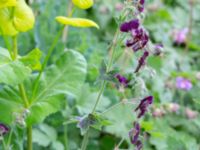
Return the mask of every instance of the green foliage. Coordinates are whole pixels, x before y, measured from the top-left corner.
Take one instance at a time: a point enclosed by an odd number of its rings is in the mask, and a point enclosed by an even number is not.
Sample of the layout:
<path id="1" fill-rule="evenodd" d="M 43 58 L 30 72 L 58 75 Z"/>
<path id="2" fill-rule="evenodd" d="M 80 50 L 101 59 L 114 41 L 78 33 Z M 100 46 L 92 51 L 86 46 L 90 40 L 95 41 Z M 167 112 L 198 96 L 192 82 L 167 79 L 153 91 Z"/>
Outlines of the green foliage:
<path id="1" fill-rule="evenodd" d="M 14 61 L 10 58 L 9 53 L 8 51 L 2 48 L 0 48 L 0 83 L 2 83 L 10 85 L 16 85 L 21 83 L 30 76 L 31 71 L 30 68 L 26 67 L 23 63 L 18 60 Z"/>

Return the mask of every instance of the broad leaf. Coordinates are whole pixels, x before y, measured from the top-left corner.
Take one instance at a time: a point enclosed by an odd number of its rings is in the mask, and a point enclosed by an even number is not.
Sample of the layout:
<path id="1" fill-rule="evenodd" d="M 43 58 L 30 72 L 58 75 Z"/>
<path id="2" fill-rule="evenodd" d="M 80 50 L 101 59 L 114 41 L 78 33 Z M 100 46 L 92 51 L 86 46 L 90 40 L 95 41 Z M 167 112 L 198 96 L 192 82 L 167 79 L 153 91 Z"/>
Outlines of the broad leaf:
<path id="1" fill-rule="evenodd" d="M 32 100 L 32 104 L 30 108 L 31 113 L 27 119 L 27 123 L 30 124 L 34 124 L 40 122 L 47 116 L 50 114 L 55 112 L 60 109 L 63 103 L 63 100 L 65 100 L 64 95 L 66 95 L 76 97 L 85 79 L 87 66 L 86 61 L 83 56 L 79 53 L 75 51 L 71 50 L 68 50 L 64 52 L 64 54 L 56 61 L 55 65 L 51 65 L 45 72 L 38 91 L 37 90 L 37 95 Z"/>
<path id="2" fill-rule="evenodd" d="M 16 61 L 12 61 L 7 50 L 0 48 L 0 83 L 3 83 L 11 85 L 16 85 L 23 82 L 30 74 L 32 70 L 27 67 L 21 62 L 17 60 Z"/>
<path id="3" fill-rule="evenodd" d="M 83 56 L 79 53 L 75 51 L 69 50 L 64 52 L 64 54 L 59 57 L 58 61 L 56 61 L 55 65 L 52 65 L 49 67 L 47 69 L 39 83 L 39 89 L 37 92 L 35 97 L 31 100 L 33 85 L 33 80 L 35 76 L 25 82 L 25 86 L 28 97 L 30 104 L 29 108 L 28 108 L 30 112 L 26 119 L 26 123 L 29 125 L 36 124 L 43 121 L 47 116 L 61 109 L 66 94 L 72 96 L 76 96 L 85 79 L 86 73 L 86 62 Z M 13 114 L 23 112 L 25 108 L 22 100 L 20 95 L 18 94 L 18 90 L 8 87 L 4 87 L 0 92 L 0 116 L 4 116 L 0 118 L 0 122 L 2 122 L 10 124 L 13 120 Z"/>
<path id="4" fill-rule="evenodd" d="M 25 56 L 21 57 L 20 60 L 22 62 L 27 66 L 28 66 L 33 70 L 40 70 L 41 68 L 40 57 L 41 59 L 42 53 L 37 47 L 36 49 L 34 49 L 29 53 Z"/>

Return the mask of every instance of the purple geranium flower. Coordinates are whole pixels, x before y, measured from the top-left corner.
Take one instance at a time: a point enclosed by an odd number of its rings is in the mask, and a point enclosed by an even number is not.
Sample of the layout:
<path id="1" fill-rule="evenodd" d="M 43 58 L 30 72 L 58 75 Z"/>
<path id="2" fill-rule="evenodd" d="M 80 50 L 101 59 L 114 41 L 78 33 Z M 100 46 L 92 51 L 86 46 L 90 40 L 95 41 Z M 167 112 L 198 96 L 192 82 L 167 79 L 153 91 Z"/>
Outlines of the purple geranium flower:
<path id="1" fill-rule="evenodd" d="M 132 38 L 131 40 L 127 40 L 126 45 L 128 47 L 132 47 L 133 51 L 135 52 L 139 50 L 140 49 L 144 48 L 144 47 L 147 43 L 149 39 L 149 38 L 146 32 L 143 28 L 139 28 L 141 29 L 132 30 L 131 32 L 132 34 Z"/>
<path id="2" fill-rule="evenodd" d="M 138 65 L 135 71 L 135 73 L 139 72 L 140 68 L 144 65 L 145 65 L 147 57 L 149 56 L 149 52 L 147 51 L 146 50 L 143 54 L 142 58 L 141 56 L 138 62 Z"/>
<path id="3" fill-rule="evenodd" d="M 123 76 L 119 74 L 118 74 L 114 76 L 118 79 L 119 83 L 125 87 L 128 85 L 129 81 Z"/>
<path id="4" fill-rule="evenodd" d="M 138 19 L 134 19 L 128 22 L 124 22 L 120 27 L 120 31 L 123 32 L 128 32 L 132 30 L 137 29 L 139 26 L 139 20 Z"/>
<path id="5" fill-rule="evenodd" d="M 1 123 L 0 124 L 0 136 L 4 135 L 9 132 L 9 128 L 5 125 Z"/>
<path id="6" fill-rule="evenodd" d="M 185 78 L 181 77 L 177 77 L 176 80 L 176 85 L 177 89 L 180 89 L 188 91 L 192 88 L 192 84 L 191 81 Z"/>
<path id="7" fill-rule="evenodd" d="M 140 118 L 143 116 L 144 116 L 144 115 L 146 112 L 149 105 L 153 103 L 153 96 L 147 96 L 149 97 L 145 97 L 144 100 L 143 98 L 137 108 L 134 110 L 137 111 L 139 110 L 140 111 L 137 117 Z"/>
<path id="8" fill-rule="evenodd" d="M 138 122 L 134 122 L 134 128 L 132 128 L 129 132 L 129 136 L 132 144 L 136 144 L 138 140 L 141 128 L 140 130 L 140 124 Z"/>

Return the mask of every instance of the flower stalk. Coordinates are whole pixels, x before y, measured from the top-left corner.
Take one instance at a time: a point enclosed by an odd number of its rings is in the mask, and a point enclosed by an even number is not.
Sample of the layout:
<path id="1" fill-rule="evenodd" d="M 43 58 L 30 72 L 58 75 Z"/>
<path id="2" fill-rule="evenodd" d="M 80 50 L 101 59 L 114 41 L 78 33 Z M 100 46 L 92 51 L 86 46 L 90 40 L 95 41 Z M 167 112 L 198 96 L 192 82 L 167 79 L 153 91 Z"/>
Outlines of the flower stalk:
<path id="1" fill-rule="evenodd" d="M 116 49 L 117 40 L 119 35 L 119 31 L 117 28 L 117 30 L 114 37 L 112 42 L 110 48 L 111 55 L 109 63 L 108 62 L 107 72 L 109 72 L 112 66 L 113 62 Z M 91 113 L 92 114 L 94 113 L 100 101 L 102 95 L 107 83 L 108 82 L 104 80 L 101 85 L 98 96 L 97 97 L 96 101 Z M 86 150 L 88 142 L 89 137 L 89 133 L 90 127 L 89 128 L 85 134 L 83 140 L 81 148 L 81 150 Z"/>

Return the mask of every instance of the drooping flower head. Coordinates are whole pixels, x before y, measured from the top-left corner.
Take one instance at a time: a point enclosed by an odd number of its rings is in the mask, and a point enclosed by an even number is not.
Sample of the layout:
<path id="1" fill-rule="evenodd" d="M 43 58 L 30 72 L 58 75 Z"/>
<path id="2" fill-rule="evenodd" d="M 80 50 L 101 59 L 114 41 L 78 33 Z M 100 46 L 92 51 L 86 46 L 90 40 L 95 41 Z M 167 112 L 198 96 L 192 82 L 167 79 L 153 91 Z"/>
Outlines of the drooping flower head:
<path id="1" fill-rule="evenodd" d="M 2 2 L 4 3 L 2 4 L 7 4 L 8 7 L 4 7 L 1 9 L 0 10 L 0 34 L 4 35 L 13 36 L 17 34 L 19 32 L 25 32 L 33 28 L 35 22 L 35 18 L 32 10 L 26 3 L 24 0 L 7 0 L 7 3 Z M 11 9 L 10 7 L 11 6 L 15 9 Z M 0 5 L 1 7 L 1 3 L 2 3 L 1 1 Z"/>
<path id="2" fill-rule="evenodd" d="M 4 135 L 9 132 L 9 128 L 5 125 L 1 123 L 0 124 L 0 136 Z"/>
<path id="3" fill-rule="evenodd" d="M 138 116 L 136 117 L 141 118 L 143 116 L 145 116 L 143 115 L 147 112 L 149 105 L 151 105 L 153 102 L 153 96 L 147 96 L 149 97 L 145 97 L 144 100 L 143 98 L 137 108 L 136 107 L 135 111 L 139 111 Z"/>
<path id="4" fill-rule="evenodd" d="M 134 122 L 134 126 L 129 132 L 129 136 L 132 144 L 136 144 L 139 138 L 140 131 L 141 129 L 140 128 L 140 124 L 138 122 Z"/>
<path id="5" fill-rule="evenodd" d="M 119 74 L 115 75 L 115 76 L 118 80 L 118 81 L 122 86 L 127 87 L 128 83 L 129 83 L 128 79 L 125 79 L 127 78 Z"/>
<path id="6" fill-rule="evenodd" d="M 177 77 L 176 80 L 176 85 L 177 89 L 180 89 L 188 91 L 192 88 L 192 84 L 191 81 L 185 78 L 181 77 Z"/>
<path id="7" fill-rule="evenodd" d="M 62 24 L 76 27 L 83 28 L 94 27 L 99 29 L 98 23 L 97 25 L 94 21 L 88 19 L 80 18 L 70 18 L 62 16 L 58 16 L 54 19 L 56 19 L 56 21 Z"/>

